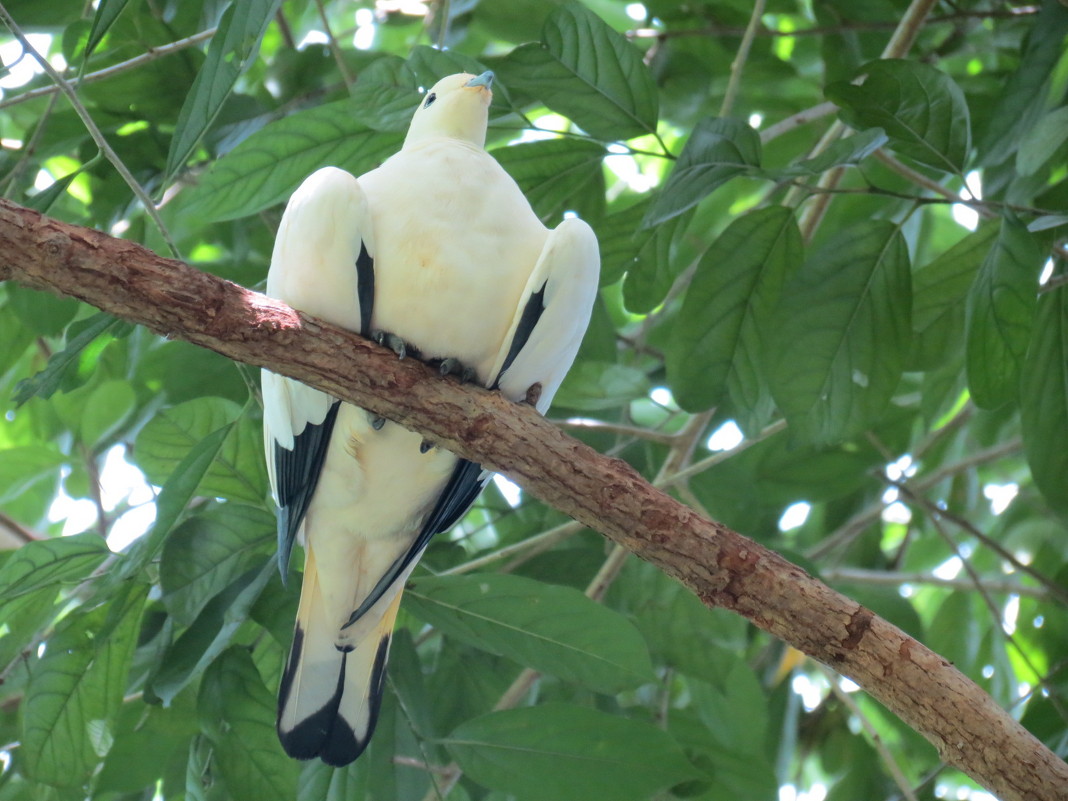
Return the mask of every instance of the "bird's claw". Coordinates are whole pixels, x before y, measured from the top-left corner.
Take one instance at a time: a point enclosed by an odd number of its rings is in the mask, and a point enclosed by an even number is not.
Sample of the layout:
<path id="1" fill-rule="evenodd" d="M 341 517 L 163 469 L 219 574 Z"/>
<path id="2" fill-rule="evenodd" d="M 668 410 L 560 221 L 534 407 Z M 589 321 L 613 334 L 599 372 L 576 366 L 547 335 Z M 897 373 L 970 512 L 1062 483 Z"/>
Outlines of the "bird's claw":
<path id="1" fill-rule="evenodd" d="M 372 428 L 377 431 L 382 429 L 386 420 L 383 416 L 368 412 L 368 419 Z"/>
<path id="2" fill-rule="evenodd" d="M 420 445 L 420 453 L 425 454 L 435 446 L 431 441 L 424 439 Z"/>
<path id="3" fill-rule="evenodd" d="M 536 406 L 542 394 L 542 386 L 540 382 L 536 382 L 529 387 L 524 398 L 523 402 L 531 406 Z"/>
<path id="4" fill-rule="evenodd" d="M 440 373 L 443 377 L 451 374 L 459 377 L 461 383 L 468 383 L 474 380 L 477 376 L 476 372 L 473 367 L 466 366 L 458 359 L 450 357 L 442 360 L 439 365 L 439 369 Z"/>
<path id="5" fill-rule="evenodd" d="M 371 332 L 371 338 L 377 343 L 394 351 L 399 359 L 403 360 L 407 356 L 418 357 L 419 353 L 415 347 L 407 343 L 400 337 L 392 333 L 381 330 L 376 330 Z"/>

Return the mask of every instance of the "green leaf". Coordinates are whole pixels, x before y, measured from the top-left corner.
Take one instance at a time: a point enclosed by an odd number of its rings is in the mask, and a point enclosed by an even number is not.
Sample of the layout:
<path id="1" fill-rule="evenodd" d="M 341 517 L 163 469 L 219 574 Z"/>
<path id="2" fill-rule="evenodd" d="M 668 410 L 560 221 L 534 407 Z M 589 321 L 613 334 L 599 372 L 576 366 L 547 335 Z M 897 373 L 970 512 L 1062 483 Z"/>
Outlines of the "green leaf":
<path id="1" fill-rule="evenodd" d="M 623 140 L 655 132 L 658 116 L 658 97 L 654 81 L 638 50 L 594 13 L 578 3 L 565 3 L 550 14 L 543 26 L 541 43 L 531 43 L 515 48 L 499 68 L 507 85 L 534 95 L 550 109 L 567 117 L 592 136 L 605 141 Z"/>
<path id="2" fill-rule="evenodd" d="M 836 141 L 815 157 L 798 162 L 774 173 L 772 177 L 789 176 L 815 176 L 835 167 L 856 165 L 877 149 L 887 143 L 888 137 L 882 129 L 875 127 Z"/>
<path id="3" fill-rule="evenodd" d="M 653 680 L 652 667 L 644 642 L 635 628 L 622 616 L 593 601 L 574 588 L 551 585 L 515 575 L 487 574 L 480 575 L 419 578 L 406 593 L 406 604 L 413 613 L 453 637 L 484 650 L 513 659 L 523 665 L 605 693 L 615 693 Z"/>
<path id="4" fill-rule="evenodd" d="M 969 390 L 976 404 L 982 408 L 994 409 L 1017 397 L 1020 369 L 1030 337 L 1036 302 L 1037 281 L 1043 257 L 1031 234 L 1017 221 L 1004 218 L 996 241 L 990 249 L 968 294 L 966 308 L 966 366 Z"/>
<path id="5" fill-rule="evenodd" d="M 771 326 L 771 313 L 778 302 L 784 282 L 799 268 L 804 255 L 801 237 L 792 211 L 782 207 L 769 207 L 740 216 L 720 236 L 703 257 L 674 323 L 666 361 L 669 384 L 679 405 L 692 412 L 707 409 L 721 401 L 729 389 L 732 399 L 740 408 L 755 408 L 767 393 L 762 369 L 760 332 Z"/>
<path id="6" fill-rule="evenodd" d="M 8 502 L 23 495 L 27 489 L 47 476 L 58 474 L 58 468 L 67 461 L 62 454 L 57 451 L 54 446 L 37 444 L 10 448 L 0 451 L 0 501 Z"/>
<path id="7" fill-rule="evenodd" d="M 889 222 L 877 220 L 852 226 L 834 236 L 808 258 L 800 271 L 784 290 L 782 299 L 767 333 L 769 376 L 772 393 L 794 432 L 809 442 L 833 442 L 864 430 L 883 412 L 899 382 L 911 341 L 911 297 L 910 268 L 907 248 L 898 228 Z"/>
<path id="8" fill-rule="evenodd" d="M 354 107 L 360 109 L 358 117 L 367 128 L 378 131 L 406 132 L 421 98 L 415 76 L 405 61 L 397 56 L 380 58 L 362 71 L 357 82 L 350 90 L 350 97 Z"/>
<path id="9" fill-rule="evenodd" d="M 998 229 L 997 224 L 989 224 L 968 235 L 944 253 L 914 273 L 913 323 L 914 339 L 907 369 L 929 371 L 959 357 L 964 344 L 964 301 L 982 262 L 996 237 Z"/>
<path id="10" fill-rule="evenodd" d="M 541 220 L 547 225 L 554 225 L 562 218 L 564 211 L 573 211 L 587 221 L 603 216 L 605 203 L 605 184 L 603 162 L 606 152 L 600 144 L 580 140 L 552 139 L 542 141 L 516 144 L 494 150 L 492 154 L 515 180 Z"/>
<path id="11" fill-rule="evenodd" d="M 1052 110 L 1041 118 L 1035 126 L 1024 132 L 1016 156 L 1016 169 L 1022 176 L 1034 175 L 1055 153 L 1068 139 L 1068 105 Z"/>
<path id="12" fill-rule="evenodd" d="M 198 703 L 201 719 L 211 722 L 209 735 L 215 746 L 213 761 L 229 797 L 237 801 L 291 801 L 296 795 L 300 764 L 284 755 L 275 732 L 275 699 L 265 686 L 248 649 L 234 646 L 225 652 L 204 675 Z"/>
<path id="13" fill-rule="evenodd" d="M 68 297 L 61 297 L 46 291 L 34 290 L 14 284 L 7 287 L 8 302 L 7 309 L 17 315 L 22 324 L 39 336 L 56 336 L 73 320 L 79 309 L 78 301 Z"/>
<path id="14" fill-rule="evenodd" d="M 693 211 L 687 211 L 659 225 L 649 228 L 641 228 L 641 218 L 634 219 L 634 212 L 645 205 L 641 204 L 611 217 L 620 217 L 620 224 L 633 220 L 635 225 L 619 241 L 623 249 L 622 260 L 627 272 L 623 287 L 624 305 L 629 311 L 637 313 L 648 313 L 663 301 L 675 281 L 691 257 L 690 249 L 686 245 L 684 234 L 688 229 L 693 215 Z"/>
<path id="15" fill-rule="evenodd" d="M 698 122 L 667 179 L 643 221 L 643 226 L 650 227 L 664 222 L 691 208 L 724 183 L 759 166 L 761 159 L 761 145 L 758 133 L 743 121 L 729 118 L 705 118 Z"/>
<path id="16" fill-rule="evenodd" d="M 216 33 L 211 39 L 206 58 L 180 111 L 167 160 L 165 173 L 168 177 L 174 175 L 192 154 L 201 138 L 217 117 L 238 79 L 258 53 L 260 42 L 267 27 L 275 16 L 282 0 L 241 0 L 231 3 L 222 16 Z"/>
<path id="17" fill-rule="evenodd" d="M 922 62 L 898 60 L 879 60 L 866 65 L 860 72 L 867 77 L 861 86 L 846 82 L 831 83 L 825 90 L 826 96 L 840 107 L 842 119 L 851 126 L 861 130 L 876 127 L 883 128 L 895 151 L 933 168 L 953 174 L 961 174 L 970 148 L 970 126 L 968 105 L 960 88 L 947 74 Z"/>
<path id="18" fill-rule="evenodd" d="M 123 564 L 123 569 L 109 574 L 113 582 L 127 580 L 137 573 L 152 559 L 162 546 L 167 535 L 176 524 L 185 508 L 194 496 L 199 485 L 214 462 L 233 426 L 232 422 L 221 427 L 205 437 L 191 449 L 167 478 L 156 500 L 156 517 L 152 527 L 132 548 L 129 559 Z"/>
<path id="19" fill-rule="evenodd" d="M 956 309 L 960 309 L 979 268 L 994 241 L 998 231 L 998 225 L 985 225 L 966 236 L 938 257 L 915 271 L 913 278 L 913 329 L 918 334 L 922 334 Z"/>
<path id="20" fill-rule="evenodd" d="M 553 401 L 556 406 L 582 411 L 594 411 L 618 408 L 638 398 L 647 396 L 651 385 L 644 372 L 636 368 L 612 363 L 583 361 L 575 364 L 569 372 Z"/>
<path id="21" fill-rule="evenodd" d="M 202 494 L 263 504 L 267 483 L 260 429 L 247 417 L 241 417 L 241 408 L 235 402 L 205 395 L 159 412 L 142 430 L 137 439 L 134 455 L 138 464 L 153 483 L 161 484 L 193 447 L 210 433 L 230 423 L 231 429 L 216 459 L 205 475 L 200 488 Z"/>
<path id="22" fill-rule="evenodd" d="M 160 583 L 163 593 L 163 602 L 177 621 L 189 625 L 211 599 L 260 561 L 265 547 L 273 542 L 275 517 L 263 509 L 234 503 L 228 503 L 188 518 L 173 531 L 165 543 L 160 562 Z"/>
<path id="23" fill-rule="evenodd" d="M 17 405 L 21 405 L 33 397 L 50 398 L 59 387 L 68 367 L 76 363 L 82 351 L 99 336 L 108 331 L 119 326 L 120 320 L 103 312 L 99 312 L 84 322 L 80 331 L 71 339 L 68 331 L 68 340 L 64 349 L 50 357 L 45 369 L 30 378 L 20 381 L 12 398 Z"/>
<path id="24" fill-rule="evenodd" d="M 246 572 L 207 603 L 196 619 L 167 650 L 160 662 L 159 668 L 149 681 L 149 691 L 166 705 L 194 679 L 201 674 L 222 651 L 229 646 L 234 635 L 248 618 L 250 609 L 276 570 L 278 564 L 272 557 Z"/>
<path id="25" fill-rule="evenodd" d="M 468 777 L 487 787 L 516 797 L 521 801 L 622 801 L 646 799 L 675 784 L 701 775 L 686 759 L 677 743 L 665 732 L 649 724 L 583 707 L 554 704 L 496 712 L 463 723 L 443 742 Z"/>
<path id="26" fill-rule="evenodd" d="M 94 388 L 84 404 L 81 420 L 81 440 L 88 448 L 93 449 L 106 444 L 129 418 L 135 408 L 136 396 L 130 382 L 116 379 L 102 382 Z"/>
<path id="27" fill-rule="evenodd" d="M 336 166 L 358 175 L 376 166 L 400 147 L 404 137 L 400 133 L 371 131 L 359 118 L 358 110 L 351 101 L 344 100 L 296 113 L 262 128 L 214 163 L 197 188 L 191 209 L 211 220 L 225 220 L 252 214 L 285 199 L 309 174 L 324 166 Z"/>
<path id="28" fill-rule="evenodd" d="M 88 615 L 72 618 L 71 623 L 48 641 L 44 656 L 33 665 L 23 709 L 23 734 L 21 755 L 27 775 L 44 783 L 64 787 L 81 785 L 107 753 L 113 740 L 111 726 L 124 695 L 130 662 L 135 647 L 148 586 L 130 585 L 120 599 Z"/>
<path id="29" fill-rule="evenodd" d="M 0 570 L 0 607 L 21 596 L 58 583 L 76 583 L 88 578 L 110 553 L 106 543 L 102 537 L 95 533 L 84 533 L 73 536 L 29 542 L 13 553 Z"/>
<path id="30" fill-rule="evenodd" d="M 1051 507 L 1063 513 L 1068 511 L 1068 494 L 1064 491 L 1068 483 L 1068 292 L 1062 287 L 1040 295 L 1031 341 L 1022 369 L 1020 396 L 1020 412 L 1026 456 L 1034 481 Z"/>
<path id="31" fill-rule="evenodd" d="M 95 11 L 83 57 L 87 60 L 115 21 L 128 4 L 129 0 L 101 0 Z"/>

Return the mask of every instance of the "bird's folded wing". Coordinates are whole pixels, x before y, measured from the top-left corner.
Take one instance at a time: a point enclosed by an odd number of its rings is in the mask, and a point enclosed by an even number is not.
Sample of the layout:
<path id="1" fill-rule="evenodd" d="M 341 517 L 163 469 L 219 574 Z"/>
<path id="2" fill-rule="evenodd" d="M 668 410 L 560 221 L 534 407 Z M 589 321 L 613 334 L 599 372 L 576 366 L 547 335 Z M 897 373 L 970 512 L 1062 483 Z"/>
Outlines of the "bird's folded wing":
<path id="1" fill-rule="evenodd" d="M 498 376 L 496 385 L 505 396 L 515 401 L 523 400 L 533 384 L 541 384 L 541 393 L 535 407 L 544 414 L 573 362 L 588 324 L 598 287 L 600 260 L 596 235 L 585 222 L 575 218 L 566 220 L 551 232 L 528 282 L 497 364 L 493 372 Z"/>
<path id="2" fill-rule="evenodd" d="M 267 293 L 300 310 L 366 336 L 370 325 L 374 288 L 372 225 L 364 194 L 353 175 L 335 168 L 325 168 L 311 175 L 292 196 L 280 223 L 267 282 Z M 279 506 L 279 564 L 284 576 L 289 555 L 318 481 L 337 411 L 337 402 L 324 393 L 287 378 L 263 370 L 264 440 L 271 487 Z"/>

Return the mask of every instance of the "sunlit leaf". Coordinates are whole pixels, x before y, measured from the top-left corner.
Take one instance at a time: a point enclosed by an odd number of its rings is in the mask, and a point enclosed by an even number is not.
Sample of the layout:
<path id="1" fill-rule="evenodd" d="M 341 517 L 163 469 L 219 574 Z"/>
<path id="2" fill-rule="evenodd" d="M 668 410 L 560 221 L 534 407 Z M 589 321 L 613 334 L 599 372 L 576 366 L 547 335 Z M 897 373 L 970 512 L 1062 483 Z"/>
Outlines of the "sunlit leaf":
<path id="1" fill-rule="evenodd" d="M 238 79 L 259 50 L 260 41 L 282 0 L 243 0 L 231 4 L 225 12 L 209 45 L 207 56 L 181 109 L 167 161 L 166 175 L 173 175 L 190 156 L 201 138 L 217 117 Z"/>
<path id="2" fill-rule="evenodd" d="M 566 116 L 590 134 L 605 141 L 613 141 L 655 132 L 658 115 L 657 93 L 652 77 L 635 47 L 585 6 L 573 1 L 562 5 L 547 18 L 543 29 L 541 42 L 524 45 L 514 50 L 500 69 L 507 84 L 532 94 L 553 110 Z"/>

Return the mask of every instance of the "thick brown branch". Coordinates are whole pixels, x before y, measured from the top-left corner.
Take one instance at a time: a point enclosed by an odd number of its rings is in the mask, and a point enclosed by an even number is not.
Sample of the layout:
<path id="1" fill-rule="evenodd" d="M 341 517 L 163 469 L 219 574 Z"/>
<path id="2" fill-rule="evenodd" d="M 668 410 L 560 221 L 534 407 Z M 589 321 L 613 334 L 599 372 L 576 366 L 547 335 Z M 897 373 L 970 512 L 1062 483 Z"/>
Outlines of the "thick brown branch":
<path id="1" fill-rule="evenodd" d="M 498 395 L 439 378 L 420 362 L 402 360 L 353 334 L 297 313 L 283 304 L 99 232 L 59 222 L 0 199 L 0 278 L 76 297 L 113 314 L 144 325 L 165 336 L 185 339 L 251 365 L 267 366 L 410 427 L 455 452 L 504 473 L 532 493 L 661 568 L 688 586 L 709 606 L 724 606 L 857 682 L 935 745 L 944 760 L 962 769 L 1006 800 L 1043 801 L 1068 798 L 1068 767 L 943 658 L 855 602 L 835 592 L 777 554 L 694 512 L 651 486 L 626 463 L 603 456 L 572 439 L 527 406 L 510 403 Z"/>

